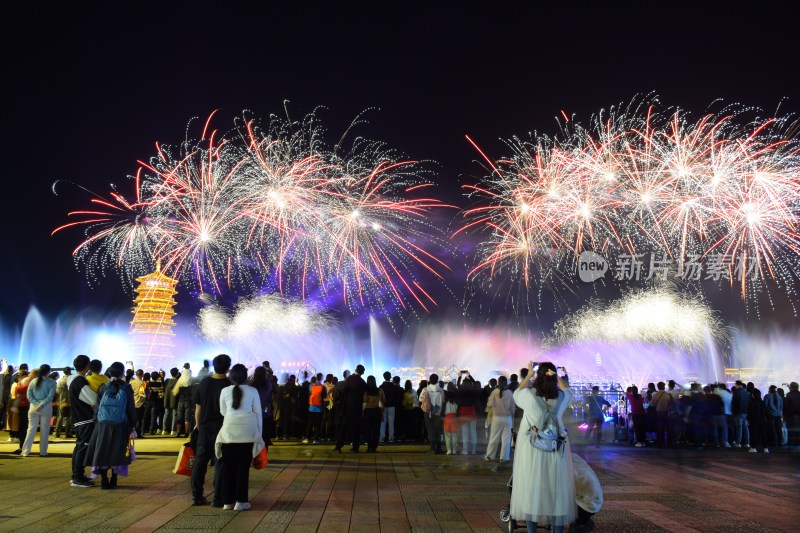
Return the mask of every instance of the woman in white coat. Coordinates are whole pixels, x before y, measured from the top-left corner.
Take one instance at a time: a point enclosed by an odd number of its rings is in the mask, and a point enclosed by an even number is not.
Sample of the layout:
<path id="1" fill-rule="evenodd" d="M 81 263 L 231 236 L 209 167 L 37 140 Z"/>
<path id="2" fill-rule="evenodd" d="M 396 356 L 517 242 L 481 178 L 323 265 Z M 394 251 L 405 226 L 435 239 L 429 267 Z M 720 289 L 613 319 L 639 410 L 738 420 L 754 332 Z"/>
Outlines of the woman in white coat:
<path id="1" fill-rule="evenodd" d="M 556 367 L 550 362 L 540 363 L 533 382 L 526 378 L 514 393 L 514 400 L 518 408 L 522 408 L 524 413 L 516 443 L 513 471 L 513 485 L 510 511 L 513 518 L 518 521 L 525 521 L 529 532 L 534 533 L 538 525 L 548 523 L 552 525 L 554 533 L 561 533 L 576 517 L 576 498 L 572 456 L 563 423 L 563 414 L 570 402 L 571 397 L 567 384 L 557 376 Z M 548 436 L 558 437 L 554 445 L 555 451 L 545 451 Z M 545 447 L 534 446 L 533 441 L 540 437 Z M 528 377 L 533 375 L 532 363 L 528 369 Z"/>
<path id="2" fill-rule="evenodd" d="M 215 455 L 222 460 L 223 509 L 242 511 L 251 508 L 248 499 L 249 471 L 253 459 L 264 447 L 262 436 L 262 411 L 259 396 L 256 389 L 245 384 L 247 380 L 247 368 L 240 363 L 232 367 L 228 376 L 233 385 L 222 389 L 220 396 L 220 412 L 224 418 L 223 424 L 215 442 Z"/>

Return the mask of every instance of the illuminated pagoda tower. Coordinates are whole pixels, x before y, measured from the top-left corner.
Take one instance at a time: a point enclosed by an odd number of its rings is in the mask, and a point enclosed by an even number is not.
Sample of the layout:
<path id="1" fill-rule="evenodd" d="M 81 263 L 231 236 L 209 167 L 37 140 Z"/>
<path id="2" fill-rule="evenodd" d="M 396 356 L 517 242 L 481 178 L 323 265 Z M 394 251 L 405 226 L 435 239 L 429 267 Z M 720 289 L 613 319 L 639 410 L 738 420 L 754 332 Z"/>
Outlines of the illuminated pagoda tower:
<path id="1" fill-rule="evenodd" d="M 173 318 L 176 313 L 173 309 L 176 304 L 174 296 L 177 292 L 175 288 L 178 281 L 169 277 L 160 270 L 161 265 L 159 260 L 155 272 L 141 277 L 137 278 L 138 285 L 135 290 L 136 295 L 132 311 L 133 315 L 130 332 L 133 342 L 133 352 L 137 365 L 146 365 L 149 358 L 172 358 L 174 345 L 173 340 L 174 334 L 172 329 L 175 324 Z"/>

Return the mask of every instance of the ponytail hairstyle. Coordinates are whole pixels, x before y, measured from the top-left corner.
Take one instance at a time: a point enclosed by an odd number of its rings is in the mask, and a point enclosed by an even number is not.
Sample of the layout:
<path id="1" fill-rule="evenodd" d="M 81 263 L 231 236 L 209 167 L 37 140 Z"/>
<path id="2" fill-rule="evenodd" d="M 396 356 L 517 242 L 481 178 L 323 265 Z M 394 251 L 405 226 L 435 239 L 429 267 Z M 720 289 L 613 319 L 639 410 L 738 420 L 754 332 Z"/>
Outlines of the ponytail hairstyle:
<path id="1" fill-rule="evenodd" d="M 505 391 L 508 387 L 508 380 L 506 376 L 500 375 L 502 376 L 499 376 L 497 381 L 498 385 L 497 385 L 501 392 Z"/>
<path id="2" fill-rule="evenodd" d="M 109 386 L 114 386 L 118 389 L 122 388 L 121 387 L 121 379 L 125 372 L 125 368 L 122 362 L 115 362 L 107 368 L 107 373 L 110 379 Z"/>
<path id="3" fill-rule="evenodd" d="M 49 374 L 51 370 L 50 366 L 46 364 L 42 364 L 39 368 L 38 377 L 33 381 L 32 386 L 33 390 L 38 393 L 42 380 L 46 378 Z"/>
<path id="4" fill-rule="evenodd" d="M 554 399 L 558 397 L 558 390 L 557 371 L 555 365 L 551 362 L 542 362 L 539 366 L 536 372 L 536 376 L 533 382 L 533 386 L 536 390 L 536 394 L 546 399 Z"/>
<path id="5" fill-rule="evenodd" d="M 228 376 L 230 380 L 234 384 L 233 395 L 233 409 L 238 410 L 241 404 L 243 393 L 240 386 L 246 382 L 248 373 L 245 365 L 241 364 L 236 364 L 231 369 Z"/>

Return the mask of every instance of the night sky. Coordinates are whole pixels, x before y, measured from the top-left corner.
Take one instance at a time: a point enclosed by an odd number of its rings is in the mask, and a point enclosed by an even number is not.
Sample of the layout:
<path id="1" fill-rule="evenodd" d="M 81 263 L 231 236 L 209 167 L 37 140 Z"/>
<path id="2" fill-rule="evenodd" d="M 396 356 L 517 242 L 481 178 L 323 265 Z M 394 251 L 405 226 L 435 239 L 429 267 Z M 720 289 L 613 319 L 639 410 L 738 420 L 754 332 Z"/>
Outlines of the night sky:
<path id="1" fill-rule="evenodd" d="M 156 141 L 175 145 L 183 139 L 188 121 L 220 109 L 218 123 L 223 130 L 245 108 L 262 117 L 283 113 L 284 99 L 296 119 L 321 105 L 332 144 L 360 110 L 376 107 L 358 134 L 384 141 L 411 157 L 438 161 L 439 195 L 465 206 L 459 185 L 473 182 L 484 172 L 464 134 L 470 135 L 494 158 L 509 153 L 500 139 L 536 130 L 554 134 L 561 110 L 584 119 L 596 111 L 655 90 L 664 104 L 702 113 L 715 98 L 786 112 L 799 112 L 797 19 L 777 7 L 689 7 L 666 1 L 657 8 L 643 8 L 644 3 L 609 2 L 595 7 L 509 9 L 491 1 L 481 8 L 465 8 L 458 2 L 403 2 L 399 8 L 342 8 L 329 1 L 325 7 L 272 7 L 206 8 L 200 3 L 135 3 L 124 9 L 118 3 L 17 6 L 3 33 L 4 86 L 11 89 L 10 122 L 4 123 L 4 206 L 0 209 L 3 293 L 0 318 L 6 327 L 20 327 L 30 304 L 52 317 L 65 310 L 128 308 L 131 297 L 113 276 L 91 290 L 84 274 L 76 269 L 69 253 L 80 240 L 79 230 L 50 236 L 52 229 L 66 221 L 66 212 L 85 205 L 87 195 L 65 186 L 54 196 L 50 185 L 60 178 L 103 192 L 136 170 L 136 159 L 149 159 Z M 776 311 L 766 310 L 763 319 L 791 325 L 794 319 L 779 305 Z M 449 285 L 456 297 L 443 306 L 457 308 L 463 293 L 463 280 L 453 279 Z M 718 303 L 732 321 L 742 314 L 722 298 Z"/>

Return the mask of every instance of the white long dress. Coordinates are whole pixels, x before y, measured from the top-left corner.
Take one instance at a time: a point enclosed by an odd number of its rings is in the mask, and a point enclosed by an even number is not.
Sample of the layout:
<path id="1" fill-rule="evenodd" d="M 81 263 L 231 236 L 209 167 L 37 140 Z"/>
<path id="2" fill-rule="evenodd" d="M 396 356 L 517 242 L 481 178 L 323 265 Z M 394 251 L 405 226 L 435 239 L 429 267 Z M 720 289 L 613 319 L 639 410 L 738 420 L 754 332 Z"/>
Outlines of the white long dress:
<path id="1" fill-rule="evenodd" d="M 532 425 L 540 426 L 545 415 L 543 405 L 535 399 L 536 390 L 531 387 L 517 389 L 514 394 L 515 404 L 524 411 L 516 444 L 513 468 L 513 484 L 510 511 L 512 517 L 518 521 L 533 521 L 540 525 L 549 523 L 555 526 L 566 526 L 575 520 L 577 514 L 574 472 L 569 441 L 567 440 L 559 451 L 549 452 L 534 448 L 530 441 Z M 564 397 L 558 410 L 554 414 L 563 429 L 563 413 L 569 405 L 571 398 L 569 391 L 559 391 Z M 557 399 L 547 400 L 551 410 L 555 407 Z"/>

